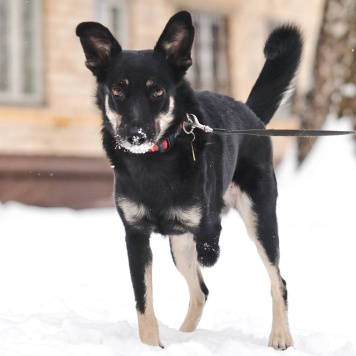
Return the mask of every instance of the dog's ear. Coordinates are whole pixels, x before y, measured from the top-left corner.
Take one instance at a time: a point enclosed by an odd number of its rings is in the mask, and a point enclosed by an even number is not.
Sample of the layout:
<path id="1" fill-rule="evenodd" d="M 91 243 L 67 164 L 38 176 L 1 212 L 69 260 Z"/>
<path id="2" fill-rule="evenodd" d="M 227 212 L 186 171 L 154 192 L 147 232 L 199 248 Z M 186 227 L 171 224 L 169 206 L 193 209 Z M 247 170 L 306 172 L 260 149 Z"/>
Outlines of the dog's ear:
<path id="1" fill-rule="evenodd" d="M 76 34 L 80 39 L 85 54 L 86 60 L 85 65 L 92 71 L 94 75 L 98 76 L 101 70 L 108 64 L 110 56 L 118 54 L 122 51 L 121 47 L 109 30 L 101 24 L 94 22 L 81 22 L 76 29 Z"/>
<path id="2" fill-rule="evenodd" d="M 157 43 L 154 49 L 156 52 L 160 52 L 164 54 L 166 58 L 174 69 L 177 70 L 180 76 L 184 75 L 188 68 L 192 65 L 191 52 L 195 31 L 192 23 L 192 19 L 190 13 L 186 11 L 181 11 L 172 16 L 168 22 Z"/>

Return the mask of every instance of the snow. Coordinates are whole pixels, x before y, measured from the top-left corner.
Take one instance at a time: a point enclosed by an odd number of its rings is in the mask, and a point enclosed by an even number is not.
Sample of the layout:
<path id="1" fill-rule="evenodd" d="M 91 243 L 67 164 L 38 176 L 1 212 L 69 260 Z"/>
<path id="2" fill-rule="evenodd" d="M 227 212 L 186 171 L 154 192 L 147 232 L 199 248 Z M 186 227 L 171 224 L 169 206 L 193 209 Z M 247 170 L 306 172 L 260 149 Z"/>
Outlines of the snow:
<path id="1" fill-rule="evenodd" d="M 185 316 L 188 302 L 188 291 L 183 279 L 176 270 L 171 260 L 168 241 L 158 236 L 151 237 L 154 259 L 154 304 L 160 327 L 161 339 L 165 345 L 165 350 L 144 345 L 139 341 L 135 308 L 126 255 L 123 227 L 114 209 L 75 211 L 67 209 L 43 209 L 10 202 L 0 206 L 0 356 L 56 356 L 173 355 L 220 356 L 239 355 L 273 355 L 279 352 L 267 347 L 271 323 L 271 302 L 268 277 L 252 243 L 248 238 L 243 225 L 235 212 L 224 218 L 221 240 L 221 256 L 216 266 L 203 272 L 210 294 L 201 322 L 195 332 L 188 334 L 177 331 Z M 278 209 L 281 243 L 281 271 L 288 284 L 291 331 L 295 342 L 295 348 L 290 348 L 282 355 L 356 356 L 356 350 L 356 292 L 354 284 L 356 267 L 355 250 L 355 236 L 356 168 L 355 145 L 351 137 L 321 138 L 301 170 L 295 170 L 295 151 L 289 154 L 277 173 L 279 184 L 279 202 Z M 327 128 L 346 130 L 351 128 L 346 120 L 337 121 L 331 120 Z"/>

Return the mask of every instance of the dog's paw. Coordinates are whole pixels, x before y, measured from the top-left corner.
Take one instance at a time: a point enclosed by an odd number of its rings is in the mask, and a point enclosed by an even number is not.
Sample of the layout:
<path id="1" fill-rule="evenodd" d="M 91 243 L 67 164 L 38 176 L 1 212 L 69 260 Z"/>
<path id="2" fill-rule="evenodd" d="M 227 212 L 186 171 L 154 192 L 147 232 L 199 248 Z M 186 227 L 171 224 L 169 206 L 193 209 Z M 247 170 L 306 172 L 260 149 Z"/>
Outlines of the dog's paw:
<path id="1" fill-rule="evenodd" d="M 271 332 L 269 340 L 269 347 L 273 347 L 274 349 L 285 350 L 289 347 L 293 346 L 293 342 L 289 329 L 281 328 L 276 328 Z"/>
<path id="2" fill-rule="evenodd" d="M 206 267 L 210 267 L 214 265 L 217 261 L 219 257 L 220 253 L 220 247 L 216 244 L 211 244 L 204 242 L 206 243 L 201 244 L 197 243 L 197 247 L 198 261 L 202 266 Z"/>
<path id="3" fill-rule="evenodd" d="M 141 342 L 150 346 L 154 346 L 159 347 L 163 349 L 164 349 L 164 346 L 160 340 L 159 337 L 154 336 L 156 335 L 149 335 L 149 333 L 146 333 L 146 335 L 140 335 Z"/>
<path id="4" fill-rule="evenodd" d="M 153 346 L 157 346 L 163 348 L 164 348 L 164 346 L 160 340 L 159 334 L 159 330 L 157 321 L 155 317 L 149 317 L 145 316 L 139 312 L 138 311 L 139 330 L 139 334 L 141 342 L 148 345 Z"/>

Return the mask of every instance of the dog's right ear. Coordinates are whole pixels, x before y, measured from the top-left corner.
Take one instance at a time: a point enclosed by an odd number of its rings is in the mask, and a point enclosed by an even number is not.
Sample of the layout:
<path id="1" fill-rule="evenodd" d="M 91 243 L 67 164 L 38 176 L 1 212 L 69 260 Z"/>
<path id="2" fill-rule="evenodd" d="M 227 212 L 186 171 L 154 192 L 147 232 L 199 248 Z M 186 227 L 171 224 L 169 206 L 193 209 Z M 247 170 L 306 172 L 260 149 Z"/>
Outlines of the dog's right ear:
<path id="1" fill-rule="evenodd" d="M 76 34 L 80 39 L 85 54 L 86 60 L 85 65 L 92 71 L 94 75 L 98 76 L 103 68 L 108 64 L 110 56 L 121 53 L 122 49 L 120 45 L 108 29 L 99 23 L 93 22 L 81 22 L 76 29 Z"/>

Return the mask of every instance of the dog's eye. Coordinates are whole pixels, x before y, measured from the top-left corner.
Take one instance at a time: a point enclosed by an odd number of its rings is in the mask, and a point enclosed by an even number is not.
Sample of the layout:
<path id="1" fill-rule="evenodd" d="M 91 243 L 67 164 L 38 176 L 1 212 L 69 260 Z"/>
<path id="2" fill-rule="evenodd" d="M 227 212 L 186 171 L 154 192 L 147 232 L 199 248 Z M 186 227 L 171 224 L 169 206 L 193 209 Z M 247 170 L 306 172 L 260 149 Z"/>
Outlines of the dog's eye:
<path id="1" fill-rule="evenodd" d="M 115 97 L 122 98 L 124 97 L 124 94 L 122 90 L 118 87 L 114 87 L 113 89 L 112 87 L 112 92 Z"/>
<path id="2" fill-rule="evenodd" d="M 161 88 L 158 88 L 154 90 L 152 94 L 153 99 L 154 98 L 158 98 L 162 96 L 165 92 L 165 90 Z"/>

